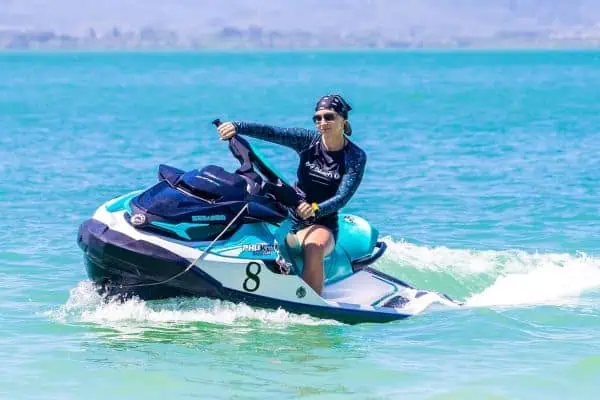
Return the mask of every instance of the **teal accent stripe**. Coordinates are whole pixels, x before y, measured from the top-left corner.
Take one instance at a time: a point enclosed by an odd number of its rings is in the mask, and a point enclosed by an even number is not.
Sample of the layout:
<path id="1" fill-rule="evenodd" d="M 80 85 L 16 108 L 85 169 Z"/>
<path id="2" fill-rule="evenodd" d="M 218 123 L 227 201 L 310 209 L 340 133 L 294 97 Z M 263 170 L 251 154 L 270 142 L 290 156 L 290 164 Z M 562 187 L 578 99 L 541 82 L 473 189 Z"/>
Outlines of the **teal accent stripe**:
<path id="1" fill-rule="evenodd" d="M 158 227 L 163 229 L 168 230 L 187 240 L 191 240 L 191 237 L 187 233 L 187 229 L 194 227 L 204 227 L 209 225 L 207 224 L 185 223 L 180 223 L 175 225 L 163 222 L 153 221 L 151 224 Z"/>
<path id="2" fill-rule="evenodd" d="M 130 203 L 133 198 L 142 192 L 142 190 L 139 190 L 126 194 L 115 199 L 111 200 L 105 204 L 105 208 L 110 212 L 116 212 L 125 210 L 131 213 Z"/>

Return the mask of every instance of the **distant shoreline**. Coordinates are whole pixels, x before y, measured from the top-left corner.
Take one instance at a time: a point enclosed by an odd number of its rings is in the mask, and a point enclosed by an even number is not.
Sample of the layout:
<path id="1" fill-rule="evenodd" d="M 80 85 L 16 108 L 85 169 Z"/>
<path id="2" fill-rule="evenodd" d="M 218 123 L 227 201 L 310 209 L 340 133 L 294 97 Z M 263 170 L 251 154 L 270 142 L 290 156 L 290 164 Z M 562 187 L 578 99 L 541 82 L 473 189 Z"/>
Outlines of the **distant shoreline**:
<path id="1" fill-rule="evenodd" d="M 595 52 L 600 51 L 600 45 L 563 46 L 553 46 L 537 47 L 533 46 L 475 47 L 432 47 L 410 48 L 361 48 L 357 47 L 351 48 L 346 47 L 334 48 L 262 48 L 258 47 L 252 48 L 248 47 L 244 48 L 164 48 L 160 47 L 152 48 L 21 48 L 17 49 L 5 48 L 0 48 L 0 54 L 77 54 L 101 54 L 114 53 L 149 54 L 168 53 L 179 54 L 210 53 L 219 54 L 270 53 L 339 53 L 362 53 L 366 52 L 379 53 L 442 53 L 446 52 L 459 53 L 514 52 L 534 53 L 539 52 Z"/>
<path id="2" fill-rule="evenodd" d="M 375 50 L 408 51 L 431 50 L 503 50 L 512 49 L 519 50 L 538 49 L 542 50 L 563 49 L 600 49 L 600 27 L 582 31 L 530 31 L 526 30 L 502 31 L 486 36 L 445 36 L 425 37 L 418 35 L 410 35 L 406 37 L 391 37 L 380 32 L 362 33 L 336 33 L 325 35 L 300 30 L 286 31 L 269 30 L 258 27 L 251 27 L 244 29 L 229 27 L 207 34 L 193 35 L 178 33 L 172 30 L 149 27 L 133 30 L 125 30 L 116 26 L 106 32 L 98 32 L 91 27 L 81 34 L 70 34 L 57 32 L 53 30 L 22 30 L 0 29 L 0 51 L 46 50 L 89 51 L 263 51 L 295 50 L 300 51 L 358 51 Z"/>

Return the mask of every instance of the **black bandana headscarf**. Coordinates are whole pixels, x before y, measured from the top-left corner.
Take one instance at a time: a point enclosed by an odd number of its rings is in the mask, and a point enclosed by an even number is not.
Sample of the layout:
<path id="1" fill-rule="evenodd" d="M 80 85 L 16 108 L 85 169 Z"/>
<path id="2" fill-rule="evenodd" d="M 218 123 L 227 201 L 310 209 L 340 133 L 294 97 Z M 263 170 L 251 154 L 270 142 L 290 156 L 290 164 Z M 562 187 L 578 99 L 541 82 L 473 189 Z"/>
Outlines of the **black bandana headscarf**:
<path id="1" fill-rule="evenodd" d="M 320 98 L 316 105 L 315 110 L 316 111 L 327 109 L 328 110 L 333 110 L 345 119 L 348 119 L 348 112 L 353 108 L 339 95 L 335 95 L 327 95 Z"/>

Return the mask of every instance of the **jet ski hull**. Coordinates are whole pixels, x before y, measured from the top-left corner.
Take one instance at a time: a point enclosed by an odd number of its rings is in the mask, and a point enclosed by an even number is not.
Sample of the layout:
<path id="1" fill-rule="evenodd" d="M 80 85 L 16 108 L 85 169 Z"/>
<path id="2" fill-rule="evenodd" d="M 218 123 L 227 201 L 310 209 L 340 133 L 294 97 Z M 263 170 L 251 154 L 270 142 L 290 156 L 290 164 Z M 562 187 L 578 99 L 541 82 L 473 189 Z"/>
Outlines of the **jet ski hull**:
<path id="1" fill-rule="evenodd" d="M 146 300 L 153 300 L 181 296 L 195 296 L 213 298 L 224 298 L 220 292 L 221 285 L 210 277 L 195 270 L 172 279 L 169 279 L 183 272 L 190 265 L 189 261 L 167 250 L 146 241 L 133 239 L 119 232 L 112 230 L 106 225 L 91 218 L 80 226 L 78 238 L 78 244 L 83 251 L 87 274 L 93 282 L 100 286 L 103 292 L 109 295 L 136 296 Z"/>
<path id="2" fill-rule="evenodd" d="M 323 304 L 310 304 L 283 300 L 241 290 L 236 290 L 226 286 L 195 265 L 184 273 L 191 263 L 187 259 L 147 241 L 132 238 L 120 232 L 110 229 L 106 224 L 91 218 L 80 226 L 78 237 L 78 244 L 83 251 L 87 274 L 98 287 L 100 292 L 109 296 L 117 296 L 123 299 L 135 296 L 145 300 L 154 300 L 178 297 L 203 297 L 247 304 L 251 306 L 270 309 L 282 308 L 289 312 L 300 314 L 307 314 L 318 318 L 329 319 L 351 324 L 369 322 L 380 323 L 407 318 L 412 314 L 388 307 L 377 307 L 361 306 L 330 301 Z"/>

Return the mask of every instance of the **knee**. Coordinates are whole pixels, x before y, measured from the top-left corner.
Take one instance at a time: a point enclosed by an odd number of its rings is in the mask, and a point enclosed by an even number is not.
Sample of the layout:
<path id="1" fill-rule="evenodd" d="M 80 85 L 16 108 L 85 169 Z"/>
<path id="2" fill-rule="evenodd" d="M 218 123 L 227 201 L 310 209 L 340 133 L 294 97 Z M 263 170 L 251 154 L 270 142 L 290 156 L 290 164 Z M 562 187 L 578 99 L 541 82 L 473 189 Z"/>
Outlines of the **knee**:
<path id="1" fill-rule="evenodd" d="M 310 253 L 324 253 L 326 249 L 327 246 L 327 242 L 315 241 L 308 241 L 304 243 L 304 248 L 305 252 Z"/>
<path id="2" fill-rule="evenodd" d="M 324 232 L 320 232 L 320 235 L 314 235 L 305 239 L 304 245 L 304 249 L 308 252 L 312 252 L 325 253 L 328 249 L 331 240 L 331 235 Z"/>
<path id="3" fill-rule="evenodd" d="M 302 241 L 302 245 L 305 255 L 321 255 L 323 256 L 330 252 L 331 245 L 333 242 L 333 237 L 330 231 L 324 227 L 317 225 L 315 225 L 304 231 L 300 231 L 298 234 Z"/>

